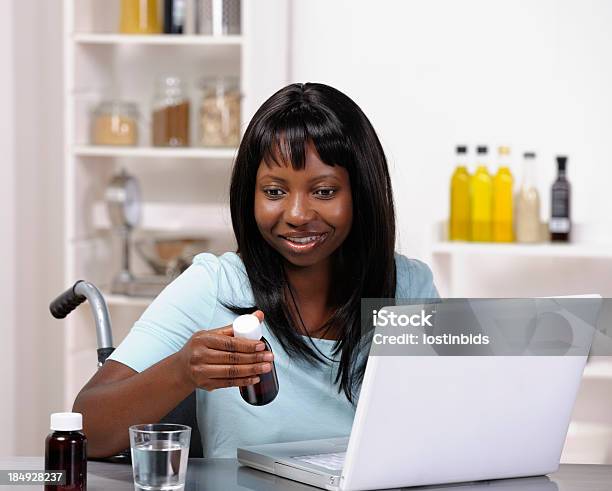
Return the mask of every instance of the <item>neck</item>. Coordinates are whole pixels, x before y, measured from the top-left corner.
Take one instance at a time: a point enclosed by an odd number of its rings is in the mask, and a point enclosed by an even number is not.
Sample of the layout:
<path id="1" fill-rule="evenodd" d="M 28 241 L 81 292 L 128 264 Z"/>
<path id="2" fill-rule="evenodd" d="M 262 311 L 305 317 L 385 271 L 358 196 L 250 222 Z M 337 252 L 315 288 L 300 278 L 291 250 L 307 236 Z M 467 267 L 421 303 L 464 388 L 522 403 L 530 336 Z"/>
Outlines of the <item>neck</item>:
<path id="1" fill-rule="evenodd" d="M 285 269 L 291 291 L 285 291 L 285 298 L 293 317 L 295 324 L 300 331 L 313 337 L 319 337 L 325 335 L 321 329 L 324 324 L 334 312 L 333 297 L 331 291 L 332 264 L 331 257 L 321 263 L 308 267 L 297 267 L 286 264 Z M 328 331 L 325 337 L 333 336 L 335 334 Z"/>
<path id="2" fill-rule="evenodd" d="M 286 263 L 285 266 L 285 271 L 294 296 L 299 305 L 306 303 L 310 305 L 328 305 L 332 269 L 331 266 L 331 257 L 325 260 L 312 266 L 304 267 L 299 267 Z"/>

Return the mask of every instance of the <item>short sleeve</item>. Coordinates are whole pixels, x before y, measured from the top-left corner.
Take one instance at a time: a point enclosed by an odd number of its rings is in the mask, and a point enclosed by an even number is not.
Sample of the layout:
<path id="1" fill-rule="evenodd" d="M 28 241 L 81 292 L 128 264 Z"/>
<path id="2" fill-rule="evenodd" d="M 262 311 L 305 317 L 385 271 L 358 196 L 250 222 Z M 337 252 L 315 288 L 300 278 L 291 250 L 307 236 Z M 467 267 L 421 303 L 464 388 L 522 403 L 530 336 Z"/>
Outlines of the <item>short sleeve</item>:
<path id="1" fill-rule="evenodd" d="M 159 294 L 135 323 L 126 337 L 108 358 L 122 363 L 137 371 L 141 372 L 179 350 L 196 331 L 209 328 L 217 306 L 219 261 L 215 255 L 208 253 L 196 255 L 191 265 Z"/>
<path id="2" fill-rule="evenodd" d="M 407 299 L 435 299 L 439 298 L 439 294 L 435 285 L 432 272 L 428 265 L 421 261 L 416 259 L 410 259 L 400 254 L 395 254 L 397 276 L 396 297 L 398 299 L 402 298 Z"/>

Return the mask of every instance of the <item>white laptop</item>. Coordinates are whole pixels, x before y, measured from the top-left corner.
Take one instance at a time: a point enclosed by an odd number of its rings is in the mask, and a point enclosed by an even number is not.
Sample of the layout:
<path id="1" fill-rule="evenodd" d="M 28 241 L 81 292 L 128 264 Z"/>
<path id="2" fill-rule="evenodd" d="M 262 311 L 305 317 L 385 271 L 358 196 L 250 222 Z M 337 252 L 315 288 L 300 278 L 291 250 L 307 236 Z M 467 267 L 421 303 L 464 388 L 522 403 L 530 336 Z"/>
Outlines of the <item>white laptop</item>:
<path id="1" fill-rule="evenodd" d="M 268 444 L 238 448 L 238 462 L 256 469 L 325 489 L 355 491 L 544 475 L 557 470 L 587 356 L 369 356 L 350 437 L 310 441 Z M 597 294 L 581 297 L 600 298 Z"/>

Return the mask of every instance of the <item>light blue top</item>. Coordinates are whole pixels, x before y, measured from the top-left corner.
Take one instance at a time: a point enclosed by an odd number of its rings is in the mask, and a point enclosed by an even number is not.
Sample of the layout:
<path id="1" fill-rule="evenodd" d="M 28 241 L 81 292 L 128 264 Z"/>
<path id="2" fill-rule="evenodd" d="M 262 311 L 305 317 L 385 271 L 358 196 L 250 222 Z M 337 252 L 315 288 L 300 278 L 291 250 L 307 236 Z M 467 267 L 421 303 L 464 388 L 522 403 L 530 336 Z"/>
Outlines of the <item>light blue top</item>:
<path id="1" fill-rule="evenodd" d="M 294 441 L 350 435 L 355 409 L 333 383 L 335 370 L 330 364 L 315 370 L 304 361 L 288 357 L 269 330 L 264 319 L 263 332 L 273 351 L 279 384 L 279 394 L 269 405 L 255 407 L 243 401 L 236 387 L 208 391 L 197 389 L 197 417 L 202 439 L 204 457 L 236 457 L 236 447 L 275 442 Z M 126 337 L 109 358 L 122 363 L 140 372 L 178 351 L 196 331 L 230 325 L 237 316 L 222 306 L 220 301 L 243 306 L 255 305 L 253 295 L 243 262 L 235 252 L 228 252 L 218 257 L 210 253 L 196 255 L 191 266 L 162 291 L 135 323 Z M 438 298 L 429 267 L 424 263 L 395 253 L 397 277 L 396 298 Z M 312 339 L 320 351 L 331 358 L 334 340 Z"/>

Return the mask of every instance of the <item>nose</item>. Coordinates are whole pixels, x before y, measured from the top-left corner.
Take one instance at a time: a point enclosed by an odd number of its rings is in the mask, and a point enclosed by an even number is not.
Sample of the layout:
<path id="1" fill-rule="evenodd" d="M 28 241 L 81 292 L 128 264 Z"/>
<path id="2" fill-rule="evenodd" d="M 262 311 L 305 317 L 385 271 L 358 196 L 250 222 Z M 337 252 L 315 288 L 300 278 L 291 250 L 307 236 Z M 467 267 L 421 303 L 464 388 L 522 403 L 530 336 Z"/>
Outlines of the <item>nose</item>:
<path id="1" fill-rule="evenodd" d="M 285 214 L 285 221 L 290 225 L 298 227 L 314 220 L 316 213 L 307 195 L 300 193 L 294 193 L 285 201 L 286 205 Z"/>

